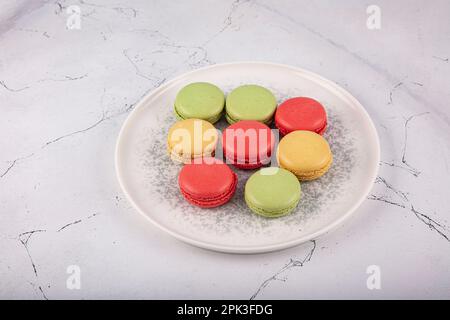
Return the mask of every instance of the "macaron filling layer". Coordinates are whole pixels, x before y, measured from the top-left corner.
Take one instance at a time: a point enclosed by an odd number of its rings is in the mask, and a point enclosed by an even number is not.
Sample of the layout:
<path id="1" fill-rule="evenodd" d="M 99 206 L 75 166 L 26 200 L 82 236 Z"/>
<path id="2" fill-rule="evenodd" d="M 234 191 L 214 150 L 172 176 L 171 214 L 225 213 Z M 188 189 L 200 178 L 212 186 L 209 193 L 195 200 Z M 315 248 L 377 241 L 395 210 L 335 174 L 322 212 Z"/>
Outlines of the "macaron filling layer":
<path id="1" fill-rule="evenodd" d="M 167 147 L 167 151 L 169 155 L 173 162 L 187 164 L 191 163 L 197 159 L 202 158 L 214 157 L 215 155 L 215 151 L 210 152 L 206 152 L 198 154 L 188 154 L 178 153 L 173 150 L 168 149 Z"/>
<path id="2" fill-rule="evenodd" d="M 201 119 L 207 121 L 213 124 L 220 120 L 220 119 L 224 113 L 223 111 L 218 114 L 209 118 L 205 119 Z M 174 107 L 174 111 L 175 115 L 178 120 L 183 120 L 190 119 L 190 117 L 185 117 L 181 114 L 180 114 L 176 108 L 177 107 Z"/>

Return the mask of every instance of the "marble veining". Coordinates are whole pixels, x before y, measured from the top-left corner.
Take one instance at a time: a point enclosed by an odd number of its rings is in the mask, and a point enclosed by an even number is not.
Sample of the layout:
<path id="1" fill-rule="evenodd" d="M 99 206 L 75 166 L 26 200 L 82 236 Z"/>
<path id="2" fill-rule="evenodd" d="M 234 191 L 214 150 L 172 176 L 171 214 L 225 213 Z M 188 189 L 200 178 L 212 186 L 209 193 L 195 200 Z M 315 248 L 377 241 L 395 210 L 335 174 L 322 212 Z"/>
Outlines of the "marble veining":
<path id="1" fill-rule="evenodd" d="M 0 297 L 37 299 L 142 298 L 298 298 L 449 298 L 450 286 L 449 267 L 450 207 L 448 203 L 450 150 L 449 77 L 450 38 L 449 3 L 439 2 L 433 5 L 417 0 L 406 4 L 383 0 L 375 1 L 382 13 L 380 30 L 369 30 L 366 26 L 366 4 L 359 1 L 327 2 L 254 0 L 246 1 L 214 1 L 198 0 L 190 2 L 97 0 L 19 1 L 5 0 L 0 15 L 0 210 Z M 371 193 L 352 219 L 334 232 L 295 248 L 263 255 L 235 256 L 209 252 L 180 243 L 148 224 L 125 200 L 116 181 L 113 162 L 116 137 L 125 118 L 145 94 L 178 74 L 206 65 L 242 60 L 263 60 L 289 64 L 313 71 L 340 84 L 362 103 L 375 122 L 381 141 L 382 151 L 379 176 Z M 368 290 L 366 269 L 372 265 L 380 266 L 381 290 Z M 81 271 L 80 289 L 69 289 L 70 266 L 78 266 Z M 68 29 L 71 5 L 80 9 L 80 29 Z"/>

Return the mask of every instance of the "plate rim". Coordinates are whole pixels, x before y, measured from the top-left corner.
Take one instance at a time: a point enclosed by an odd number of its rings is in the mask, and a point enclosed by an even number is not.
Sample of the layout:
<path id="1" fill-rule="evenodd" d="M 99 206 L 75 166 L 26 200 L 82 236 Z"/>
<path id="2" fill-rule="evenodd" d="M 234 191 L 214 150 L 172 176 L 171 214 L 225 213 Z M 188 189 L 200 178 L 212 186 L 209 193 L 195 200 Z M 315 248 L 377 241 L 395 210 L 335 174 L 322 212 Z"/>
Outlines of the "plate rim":
<path id="1" fill-rule="evenodd" d="M 364 201 L 372 189 L 379 170 L 378 164 L 371 173 L 370 178 L 371 183 L 365 189 L 362 196 L 357 200 L 347 212 L 325 227 L 311 234 L 292 240 L 277 244 L 258 246 L 246 246 L 238 247 L 230 245 L 220 245 L 205 241 L 200 241 L 183 235 L 171 230 L 150 217 L 138 206 L 126 189 L 122 177 L 122 173 L 119 164 L 119 151 L 122 140 L 126 130 L 129 127 L 134 114 L 145 105 L 146 101 L 151 97 L 157 94 L 161 94 L 166 88 L 181 79 L 197 72 L 217 68 L 229 66 L 247 65 L 251 64 L 256 65 L 276 67 L 289 69 L 294 72 L 300 72 L 327 84 L 342 94 L 354 104 L 360 108 L 370 127 L 374 134 L 375 140 L 375 149 L 376 163 L 380 163 L 380 156 L 381 150 L 378 132 L 370 116 L 364 107 L 353 95 L 336 83 L 306 69 L 285 64 L 263 61 L 236 61 L 210 65 L 185 72 L 173 78 L 156 88 L 147 91 L 140 99 L 124 121 L 118 134 L 115 145 L 114 158 L 116 176 L 123 194 L 132 207 L 159 229 L 184 242 L 205 249 L 227 253 L 249 254 L 271 252 L 285 249 L 299 245 L 308 241 L 314 240 L 340 226 L 354 214 Z"/>

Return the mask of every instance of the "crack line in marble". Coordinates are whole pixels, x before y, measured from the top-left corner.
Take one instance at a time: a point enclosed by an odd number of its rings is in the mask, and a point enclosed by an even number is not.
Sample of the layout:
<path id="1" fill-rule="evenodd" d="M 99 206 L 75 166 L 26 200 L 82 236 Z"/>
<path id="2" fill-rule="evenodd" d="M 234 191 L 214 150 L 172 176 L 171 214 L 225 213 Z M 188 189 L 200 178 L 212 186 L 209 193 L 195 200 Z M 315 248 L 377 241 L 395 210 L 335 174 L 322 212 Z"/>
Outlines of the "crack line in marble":
<path id="1" fill-rule="evenodd" d="M 96 4 L 94 3 L 90 3 L 83 0 L 79 0 L 80 5 L 84 5 L 98 8 L 102 8 L 112 10 L 120 14 L 124 15 L 128 17 L 129 16 L 125 13 L 128 11 L 129 13 L 131 10 L 132 17 L 135 18 L 137 17 L 138 13 L 138 12 L 135 8 L 131 7 L 110 7 L 103 5 Z"/>
<path id="2" fill-rule="evenodd" d="M 228 29 L 233 23 L 233 15 L 242 4 L 249 2 L 249 0 L 245 0 L 243 1 L 239 0 L 235 0 L 231 5 L 231 7 L 227 15 L 224 20 L 222 28 L 219 31 L 215 33 L 205 41 L 202 45 L 202 46 L 206 46 L 208 44 L 218 36 Z"/>
<path id="3" fill-rule="evenodd" d="M 440 235 L 450 242 L 450 238 L 449 237 L 445 232 L 449 232 L 450 231 L 446 229 L 448 228 L 442 224 L 431 218 L 427 215 L 416 210 L 412 204 L 410 209 L 415 215 L 418 219 L 427 225 L 430 229 L 435 231 Z"/>
<path id="4" fill-rule="evenodd" d="M 391 83 L 398 83 L 398 77 L 392 74 L 386 69 L 353 51 L 341 43 L 339 43 L 316 30 L 284 13 L 272 7 L 255 1 L 254 4 L 274 14 L 284 18 L 286 20 L 300 27 L 323 40 L 335 48 L 339 49 L 368 67 L 385 78 Z M 433 112 L 438 115 L 438 119 L 444 121 L 447 126 L 450 126 L 450 120 L 447 114 L 442 112 L 431 103 L 430 103 L 422 96 L 417 95 L 406 86 L 402 86 L 401 89 L 412 98 L 412 99 L 423 107 L 433 109 Z"/>
<path id="5" fill-rule="evenodd" d="M 62 2 L 56 1 L 54 4 L 58 7 L 55 11 L 55 14 L 58 15 L 62 13 L 67 7 L 64 6 L 60 3 Z"/>
<path id="6" fill-rule="evenodd" d="M 432 56 L 432 58 L 445 62 L 448 62 L 449 60 L 449 58 L 445 58 L 437 56 Z"/>
<path id="7" fill-rule="evenodd" d="M 380 165 L 386 165 L 395 168 L 401 169 L 407 172 L 415 177 L 419 177 L 418 176 L 417 172 L 401 165 L 395 164 L 394 162 L 380 161 Z"/>
<path id="8" fill-rule="evenodd" d="M 119 110 L 113 114 L 106 116 L 106 112 L 103 110 L 102 117 L 97 121 L 91 125 L 86 128 L 75 131 L 56 138 L 50 140 L 43 144 L 40 149 L 33 152 L 25 156 L 20 157 L 13 160 L 9 161 L 11 164 L 6 168 L 4 172 L 0 174 L 0 179 L 7 175 L 18 163 L 24 160 L 28 159 L 32 157 L 40 150 L 44 149 L 50 145 L 65 139 L 66 138 L 82 133 L 84 133 L 93 129 L 102 123 L 102 122 L 110 120 L 125 114 L 129 113 L 140 100 L 146 95 L 149 90 L 146 90 L 142 95 L 137 98 L 134 102 L 130 104 L 126 103 L 123 109 Z M 151 90 L 155 88 L 160 86 L 163 82 L 158 82 Z M 103 101 L 103 95 L 101 99 Z"/>
<path id="9" fill-rule="evenodd" d="M 183 49 L 188 51 L 197 50 L 191 53 L 180 65 L 187 65 L 191 68 L 193 68 L 205 65 L 209 65 L 214 63 L 208 56 L 208 51 L 204 48 L 205 44 L 197 45 L 182 45 L 177 43 L 171 39 L 166 35 L 162 33 L 158 30 L 146 29 L 133 29 L 129 32 L 138 33 L 142 33 L 148 35 L 152 38 L 157 37 L 160 41 L 158 44 L 159 48 L 151 53 L 159 53 L 163 52 L 162 48 L 166 48 Z M 134 67 L 137 75 L 144 78 L 148 80 L 155 80 L 151 79 L 140 71 L 138 64 L 127 54 L 129 49 L 125 49 L 123 53 Z M 199 50 L 202 52 L 202 57 L 198 60 L 193 60 L 197 55 Z M 165 75 L 165 78 L 172 75 L 174 72 Z"/>
<path id="10" fill-rule="evenodd" d="M 150 81 L 154 81 L 155 80 L 151 78 L 142 73 L 136 63 L 137 62 L 134 62 L 128 54 L 128 50 L 130 49 L 124 49 L 123 52 L 123 54 L 127 59 L 133 66 L 135 70 L 136 74 L 138 76 Z"/>
<path id="11" fill-rule="evenodd" d="M 391 190 L 396 194 L 405 200 L 408 201 L 407 193 L 402 191 L 395 188 L 382 177 L 381 176 L 377 176 L 375 183 L 380 183 L 384 184 L 387 188 Z"/>
<path id="12" fill-rule="evenodd" d="M 11 162 L 11 163 L 7 168 L 0 176 L 0 178 L 2 178 L 7 175 L 14 166 L 19 162 L 28 158 L 32 157 L 34 154 L 34 152 L 25 156 L 17 158 L 9 162 Z"/>
<path id="13" fill-rule="evenodd" d="M 78 219 L 74 221 L 66 224 L 57 230 L 56 232 L 60 232 L 69 227 L 76 224 L 83 222 L 84 219 Z M 85 218 L 86 219 L 90 219 L 98 215 L 100 213 L 95 213 Z"/>
<path id="14" fill-rule="evenodd" d="M 29 282 L 33 287 L 37 286 L 38 290 L 41 292 L 42 296 L 45 300 L 49 300 L 45 293 L 42 287 L 39 283 L 39 278 L 38 269 L 36 264 L 30 252 L 28 245 L 31 238 L 34 234 L 39 233 L 48 232 L 48 230 L 42 229 L 37 229 L 21 233 L 17 236 L 17 240 L 18 239 L 25 249 L 33 270 L 34 275 L 36 283 L 34 282 Z M 101 213 L 95 213 L 83 219 L 78 219 L 59 228 L 55 232 L 59 233 L 60 232 L 71 226 L 92 218 L 100 214 Z"/>
<path id="15" fill-rule="evenodd" d="M 15 93 L 23 91 L 32 88 L 33 83 L 40 83 L 50 81 L 58 82 L 73 81 L 79 80 L 83 79 L 88 76 L 88 73 L 85 74 L 80 76 L 75 76 L 64 75 L 63 78 L 45 78 L 37 80 L 34 82 L 26 85 L 20 88 L 12 88 L 8 85 L 6 84 L 4 80 L 0 80 L 0 85 L 10 92 L 14 92 Z"/>
<path id="16" fill-rule="evenodd" d="M 8 86 L 6 84 L 3 80 L 0 80 L 0 85 L 6 89 L 7 90 L 11 92 L 20 92 L 30 88 L 31 87 L 27 86 L 21 88 L 15 89 Z"/>
<path id="17" fill-rule="evenodd" d="M 46 230 L 40 229 L 36 229 L 38 230 L 27 231 L 29 232 L 24 232 L 18 235 L 18 238 L 20 242 L 24 247 L 33 269 L 34 275 L 37 282 L 39 277 L 36 265 L 31 255 L 28 245 L 28 243 L 31 237 L 36 233 L 46 232 Z M 42 295 L 45 300 L 49 300 L 48 299 L 43 290 L 41 286 L 42 285 L 38 285 L 38 289 L 39 289 Z"/>
<path id="18" fill-rule="evenodd" d="M 405 205 L 395 202 L 392 201 L 385 198 L 385 196 L 380 196 L 372 194 L 368 196 L 367 199 L 372 200 L 374 200 L 384 202 L 391 205 L 397 206 L 403 208 L 405 208 Z"/>
<path id="19" fill-rule="evenodd" d="M 394 168 L 398 168 L 404 170 L 412 175 L 416 178 L 421 174 L 421 171 L 414 167 L 410 165 L 408 161 L 406 159 L 407 152 L 408 136 L 408 130 L 410 122 L 414 119 L 430 113 L 431 112 L 424 112 L 412 115 L 405 120 L 404 127 L 404 140 L 402 148 L 402 152 L 401 163 L 399 164 L 395 163 L 395 161 L 390 162 L 384 161 L 380 161 L 380 165 L 386 165 Z"/>
<path id="20" fill-rule="evenodd" d="M 414 214 L 417 219 L 426 225 L 432 230 L 438 233 L 442 237 L 450 243 L 450 228 L 446 226 L 442 223 L 417 210 L 412 202 L 406 195 L 406 193 L 393 186 L 383 178 L 377 177 L 376 183 L 382 183 L 384 187 L 395 194 L 395 195 L 403 200 L 402 202 L 396 202 L 390 199 L 386 199 L 387 195 L 376 195 L 372 194 L 367 197 L 367 199 L 372 200 L 383 202 L 387 204 L 402 208 L 403 209 L 407 209 Z"/>
<path id="21" fill-rule="evenodd" d="M 107 119 L 105 112 L 103 112 L 102 117 L 97 121 L 93 124 L 83 129 L 72 132 L 61 136 L 46 142 L 41 148 L 45 148 L 49 145 L 59 141 L 66 138 L 88 131 L 94 128 L 100 124 Z"/>
<path id="22" fill-rule="evenodd" d="M 410 122 L 411 121 L 416 118 L 431 113 L 429 112 L 423 112 L 421 113 L 412 115 L 407 119 L 406 120 L 404 126 L 404 140 L 402 156 L 401 162 L 414 172 L 416 176 L 418 176 L 422 173 L 419 170 L 411 166 L 406 160 L 407 149 L 408 137 L 408 126 Z"/>
<path id="23" fill-rule="evenodd" d="M 271 282 L 276 281 L 280 281 L 285 282 L 287 279 L 287 275 L 284 279 L 279 276 L 284 274 L 289 270 L 295 267 L 303 267 L 305 263 L 310 261 L 316 248 L 316 240 L 309 240 L 313 245 L 309 252 L 305 256 L 303 259 L 296 259 L 290 258 L 289 262 L 287 263 L 274 274 L 262 282 L 261 284 L 255 292 L 250 298 L 250 300 L 254 300 Z"/>
<path id="24" fill-rule="evenodd" d="M 63 78 L 46 78 L 35 81 L 39 83 L 41 82 L 52 81 L 57 82 L 74 81 L 83 79 L 88 76 L 88 73 L 86 73 L 80 76 L 75 76 L 75 77 L 67 75 L 64 75 Z"/>
<path id="25" fill-rule="evenodd" d="M 389 94 L 389 100 L 388 104 L 392 104 L 393 102 L 393 94 L 396 89 L 404 84 L 403 82 L 400 82 L 395 85 L 394 85 Z"/>

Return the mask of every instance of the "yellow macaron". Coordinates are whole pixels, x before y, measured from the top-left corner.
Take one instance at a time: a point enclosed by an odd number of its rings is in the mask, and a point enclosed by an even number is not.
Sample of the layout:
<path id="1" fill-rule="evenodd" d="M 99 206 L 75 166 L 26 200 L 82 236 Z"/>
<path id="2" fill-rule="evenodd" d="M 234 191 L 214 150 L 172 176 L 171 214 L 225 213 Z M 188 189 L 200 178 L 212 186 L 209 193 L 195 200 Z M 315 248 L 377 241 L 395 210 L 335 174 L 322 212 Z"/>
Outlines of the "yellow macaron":
<path id="1" fill-rule="evenodd" d="M 299 180 L 313 180 L 318 178 L 325 174 L 329 169 L 332 163 L 333 159 L 332 153 L 328 143 L 325 138 L 315 132 L 299 130 L 300 131 L 294 131 L 283 137 L 279 143 L 277 150 L 277 160 L 280 167 L 288 170 L 295 174 Z"/>
<path id="2" fill-rule="evenodd" d="M 217 131 L 213 125 L 207 121 L 199 119 L 185 119 L 187 120 L 178 121 L 169 129 L 167 143 L 167 148 L 169 155 L 174 162 L 190 163 L 192 159 L 203 157 L 209 157 L 214 155 L 214 154 L 218 139 L 218 135 Z"/>

